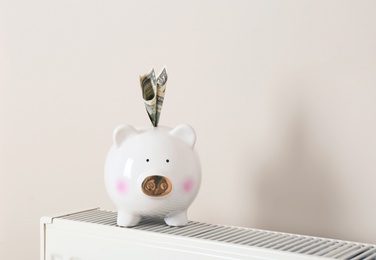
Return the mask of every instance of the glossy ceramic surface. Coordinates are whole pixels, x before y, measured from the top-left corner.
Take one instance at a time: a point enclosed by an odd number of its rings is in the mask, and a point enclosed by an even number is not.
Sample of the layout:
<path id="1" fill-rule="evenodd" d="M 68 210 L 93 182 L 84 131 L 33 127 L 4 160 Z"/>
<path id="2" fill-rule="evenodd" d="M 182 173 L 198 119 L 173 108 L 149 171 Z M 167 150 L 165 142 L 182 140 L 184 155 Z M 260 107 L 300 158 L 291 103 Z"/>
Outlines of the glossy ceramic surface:
<path id="1" fill-rule="evenodd" d="M 160 126 L 143 129 L 136 129 L 129 125 L 121 125 L 114 130 L 113 138 L 114 143 L 108 154 L 105 165 L 105 183 L 108 194 L 117 207 L 118 211 L 117 222 L 118 226 L 136 226 L 143 216 L 163 218 L 168 225 L 175 226 L 187 225 L 187 210 L 199 191 L 201 180 L 201 168 L 198 156 L 194 149 L 196 135 L 192 127 L 182 124 L 172 129 Z"/>

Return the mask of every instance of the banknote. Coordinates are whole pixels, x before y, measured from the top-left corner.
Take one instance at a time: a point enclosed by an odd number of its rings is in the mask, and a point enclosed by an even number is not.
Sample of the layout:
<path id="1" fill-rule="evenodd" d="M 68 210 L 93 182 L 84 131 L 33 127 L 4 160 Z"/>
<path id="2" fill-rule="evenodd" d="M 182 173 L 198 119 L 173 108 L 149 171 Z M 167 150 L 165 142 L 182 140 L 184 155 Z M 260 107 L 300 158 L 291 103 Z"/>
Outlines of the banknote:
<path id="1" fill-rule="evenodd" d="M 168 77 L 166 68 L 163 68 L 160 74 L 156 77 L 154 69 L 140 77 L 140 82 L 142 93 L 143 98 L 145 105 L 146 110 L 151 121 L 154 127 L 158 126 L 159 120 L 164 99 L 165 92 L 167 79 Z"/>
<path id="2" fill-rule="evenodd" d="M 167 78 L 168 78 L 166 68 L 163 68 L 157 79 L 157 92 L 156 111 L 156 124 L 158 125 L 162 107 L 164 100 L 166 86 Z"/>
<path id="3" fill-rule="evenodd" d="M 156 120 L 155 121 L 156 109 L 156 99 L 157 101 L 156 88 L 157 84 L 154 69 L 151 70 L 151 71 L 142 76 L 140 76 L 140 81 L 142 92 L 142 94 L 145 105 L 146 110 L 153 125 L 155 126 Z"/>

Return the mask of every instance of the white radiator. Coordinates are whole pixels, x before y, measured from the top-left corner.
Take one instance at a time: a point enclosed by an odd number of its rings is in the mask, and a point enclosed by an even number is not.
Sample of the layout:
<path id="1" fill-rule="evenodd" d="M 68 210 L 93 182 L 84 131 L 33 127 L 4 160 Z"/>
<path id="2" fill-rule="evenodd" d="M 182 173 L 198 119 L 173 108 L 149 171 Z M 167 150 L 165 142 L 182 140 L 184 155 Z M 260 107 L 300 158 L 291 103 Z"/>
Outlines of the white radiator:
<path id="1" fill-rule="evenodd" d="M 41 222 L 41 260 L 87 260 L 106 259 L 110 260 L 125 259 L 218 259 L 340 259 L 376 259 L 376 245 L 372 245 L 352 242 L 298 235 L 292 234 L 237 227 L 201 223 L 192 221 L 186 227 L 171 227 L 158 220 L 146 219 L 134 228 L 121 228 L 116 225 L 116 212 L 107 211 L 99 209 L 92 209 L 56 217 L 42 217 Z"/>

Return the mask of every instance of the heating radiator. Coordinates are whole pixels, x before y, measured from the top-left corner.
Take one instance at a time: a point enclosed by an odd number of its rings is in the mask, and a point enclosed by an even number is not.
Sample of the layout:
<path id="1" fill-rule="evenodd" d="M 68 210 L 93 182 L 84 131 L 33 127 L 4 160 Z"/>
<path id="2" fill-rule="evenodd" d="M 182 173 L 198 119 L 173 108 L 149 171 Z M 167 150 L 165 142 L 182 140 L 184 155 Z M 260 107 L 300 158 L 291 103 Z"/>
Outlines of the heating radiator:
<path id="1" fill-rule="evenodd" d="M 125 259 L 205 259 L 303 259 L 372 259 L 376 260 L 376 245 L 359 243 L 284 233 L 238 227 L 208 224 L 192 221 L 185 227 L 169 227 L 161 220 L 144 219 L 137 227 L 127 228 L 121 228 L 116 225 L 116 212 L 102 210 L 97 208 L 56 217 L 41 217 L 41 260 L 87 260 L 106 259 L 110 260 Z"/>

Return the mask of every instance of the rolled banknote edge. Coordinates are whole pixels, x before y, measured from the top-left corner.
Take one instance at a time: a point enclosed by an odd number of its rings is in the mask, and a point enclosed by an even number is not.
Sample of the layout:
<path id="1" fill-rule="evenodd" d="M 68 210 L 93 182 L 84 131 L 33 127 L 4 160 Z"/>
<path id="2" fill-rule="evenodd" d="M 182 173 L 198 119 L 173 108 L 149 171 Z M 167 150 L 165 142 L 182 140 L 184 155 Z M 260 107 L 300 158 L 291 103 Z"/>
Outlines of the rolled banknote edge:
<path id="1" fill-rule="evenodd" d="M 148 113 L 149 118 L 154 126 L 157 126 L 157 119 L 156 121 L 157 115 L 157 78 L 156 80 L 154 69 L 152 69 L 147 73 L 139 77 L 140 78 L 140 82 L 142 93 L 142 95 L 147 113 Z"/>

